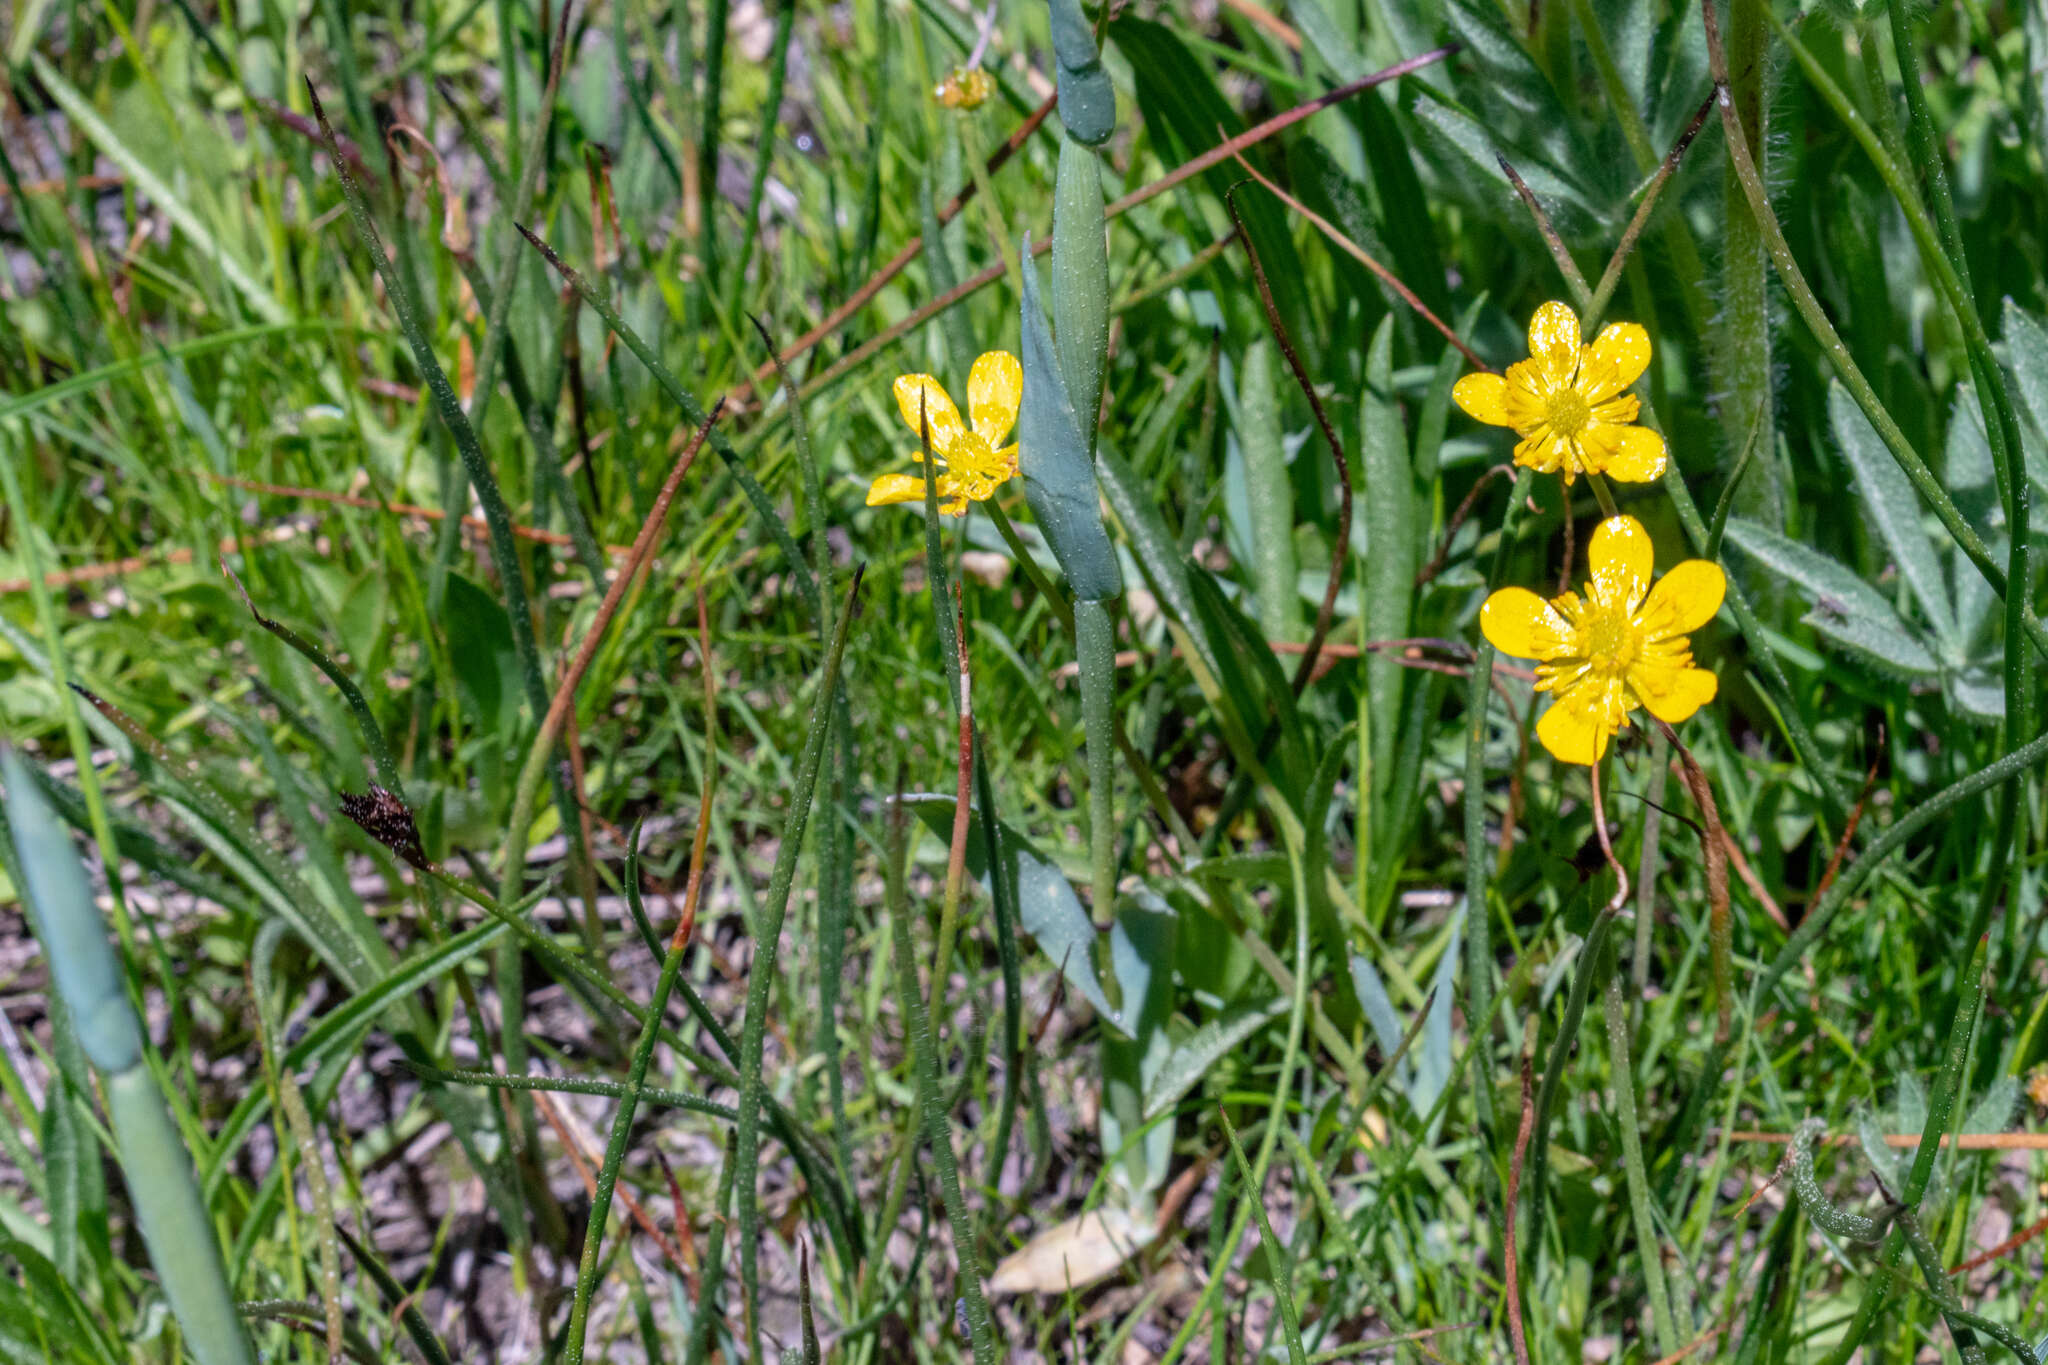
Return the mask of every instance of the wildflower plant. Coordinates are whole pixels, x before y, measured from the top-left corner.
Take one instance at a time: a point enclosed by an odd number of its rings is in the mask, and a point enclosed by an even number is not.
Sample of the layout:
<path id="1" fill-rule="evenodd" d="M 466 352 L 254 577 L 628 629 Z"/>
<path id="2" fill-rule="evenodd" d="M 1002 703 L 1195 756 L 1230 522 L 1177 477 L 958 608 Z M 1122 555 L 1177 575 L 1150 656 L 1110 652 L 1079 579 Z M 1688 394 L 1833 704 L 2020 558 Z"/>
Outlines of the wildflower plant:
<path id="1" fill-rule="evenodd" d="M 977 358 L 968 379 L 969 422 L 963 423 L 954 402 L 937 380 L 926 374 L 899 375 L 892 388 L 904 424 L 921 439 L 928 437 L 933 463 L 937 466 L 936 493 L 941 513 L 956 517 L 964 515 L 971 504 L 987 501 L 1018 472 L 1018 445 L 1008 440 L 1016 423 L 1023 387 L 1022 367 L 1016 355 L 1005 351 L 990 351 Z M 875 477 L 867 493 L 867 506 L 924 502 L 926 478 L 903 473 L 886 473 Z M 926 459 L 923 448 L 912 449 L 909 459 L 920 464 Z"/>
<path id="2" fill-rule="evenodd" d="M 1589 765 L 1604 757 L 1611 739 L 1638 708 L 1667 723 L 1683 722 L 1716 696 L 1715 674 L 1695 665 L 1688 636 L 1711 620 L 1724 599 L 1725 577 L 1718 565 L 1706 560 L 1687 560 L 1653 581 L 1650 537 L 1640 522 L 1624 513 L 1601 521 L 1587 548 L 1588 579 L 1583 594 L 1568 592 L 1547 602 L 1527 589 L 1512 586 L 1492 593 L 1481 608 L 1480 622 L 1487 639 L 1505 654 L 1538 661 L 1535 689 L 1552 696 L 1552 704 L 1537 723 L 1537 735 L 1553 756 L 1566 763 Z"/>
<path id="3" fill-rule="evenodd" d="M 1560 473 L 1568 485 L 1581 474 L 1598 474 L 1624 482 L 1650 482 L 1661 476 L 1668 460 L 1663 436 L 1638 424 L 1639 400 L 1627 391 L 1649 365 L 1652 349 L 1646 329 L 1632 321 L 1608 324 L 1591 343 L 1582 343 L 1579 316 L 1566 304 L 1551 300 L 1533 313 L 1528 328 L 1529 358 L 1511 365 L 1504 376 L 1481 372 L 1464 376 L 1453 389 L 1454 401 L 1473 418 L 1491 425 L 1510 427 L 1520 438 L 1513 451 L 1516 464 L 1545 473 Z"/>
<path id="4" fill-rule="evenodd" d="M 681 1360 L 1108 1359 L 1318 1361 L 1375 1348 L 1482 1365 L 1618 1360 L 2039 1362 L 2048 1298 L 2033 1291 L 2048 1206 L 2015 1080 L 2048 1071 L 2039 503 L 2048 490 L 2048 190 L 2041 6 L 1233 1 L 1227 5 L 907 3 L 551 7 L 541 28 L 460 0 L 417 0 L 375 24 L 232 6 L 17 6 L 0 197 L 0 709 L 0 1355 L 68 1361 L 562 1357 Z"/>

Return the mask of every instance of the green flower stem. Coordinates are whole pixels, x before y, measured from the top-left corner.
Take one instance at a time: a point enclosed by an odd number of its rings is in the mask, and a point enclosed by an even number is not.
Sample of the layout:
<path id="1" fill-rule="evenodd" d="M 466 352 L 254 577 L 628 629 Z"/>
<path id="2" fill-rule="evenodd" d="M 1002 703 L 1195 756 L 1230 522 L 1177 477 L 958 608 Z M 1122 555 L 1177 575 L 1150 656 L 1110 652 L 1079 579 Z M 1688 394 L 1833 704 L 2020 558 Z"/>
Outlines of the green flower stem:
<path id="1" fill-rule="evenodd" d="M 1199 847 L 1199 842 L 1168 798 L 1151 761 L 1131 744 L 1118 718 L 1115 724 L 1115 739 L 1119 753 L 1152 809 L 1173 836 L 1184 857 Z M 1030 553 L 1012 523 L 994 499 L 980 505 L 987 510 L 1027 580 L 1046 603 L 1070 639 L 1075 637 L 1074 613 L 1063 594 L 1058 593 Z"/>
<path id="2" fill-rule="evenodd" d="M 1779 530 L 1785 529 L 1785 476 L 1777 463 L 1772 384 L 1773 336 L 1768 293 L 1770 266 L 1762 219 L 1770 212 L 1745 196 L 1746 185 L 1739 170 L 1723 170 L 1721 192 L 1722 221 L 1720 305 L 1712 350 L 1721 385 L 1730 396 L 1723 406 L 1725 442 L 1731 449 L 1740 435 L 1739 425 L 1753 413 L 1762 412 L 1758 465 L 1737 496 L 1743 510 Z M 1724 126 L 1733 161 L 1738 144 L 1742 161 L 1754 164 L 1766 157 L 1769 104 L 1765 92 L 1768 76 L 1766 16 L 1770 0 L 1727 0 L 1732 77 L 1725 75 L 1717 92 L 1726 117 Z"/>
<path id="3" fill-rule="evenodd" d="M 759 1159 L 764 1047 L 770 990 L 775 981 L 779 942 L 831 722 L 832 700 L 864 570 L 856 567 L 845 610 L 840 614 L 820 677 L 812 715 L 790 795 L 790 805 L 759 921 L 752 927 L 755 944 L 736 1066 L 741 1090 L 735 1160 L 736 1213 L 741 1240 L 740 1261 L 750 1359 L 761 1359 L 758 1301 L 759 1214 L 756 1175 Z"/>
<path id="4" fill-rule="evenodd" d="M 1633 1222 L 1660 1355 L 1670 1357 L 1684 1345 L 1673 1316 L 1663 1268 L 1662 1243 L 1650 1201 L 1649 1184 L 1643 1155 L 1632 1065 L 1627 1005 L 1620 972 L 1610 971 L 1604 995 L 1604 1010 L 1609 1043 L 1609 1065 Z"/>
<path id="5" fill-rule="evenodd" d="M 475 1085 L 499 1089 L 592 1095 L 620 1099 L 636 1092 L 641 1102 L 683 1109 L 730 1121 L 737 1120 L 737 1109 L 687 1092 L 642 1085 L 636 1089 L 616 1082 L 574 1077 L 532 1076 L 512 1076 L 490 1071 L 460 1069 L 452 1070 L 418 1066 L 410 1068 L 425 1079 L 442 1083 Z"/>
<path id="6" fill-rule="evenodd" d="M 2029 564 L 2031 488 L 2023 465 L 2020 427 L 2003 371 L 1991 348 L 1979 315 L 1937 133 L 1922 88 L 1911 20 L 1896 6 L 1889 17 L 1909 115 L 1909 149 L 1926 184 L 1945 251 L 1935 257 L 1951 279 L 1952 305 L 1965 334 L 1994 463 L 2004 485 L 2009 540 L 2008 581 L 2017 586 L 2006 598 L 2004 682 L 2006 706 L 2002 740 L 2008 749 L 2034 728 L 2033 660 L 2019 642 L 2033 582 Z M 2017 927 L 2023 892 L 2021 873 L 2027 831 L 2020 817 L 2021 784 L 2017 779 L 2001 790 L 1994 835 L 1992 868 L 1972 919 L 1972 940 L 1988 926 L 2002 869 L 2009 879 L 2005 958 L 2010 966 L 2016 961 Z"/>
<path id="7" fill-rule="evenodd" d="M 1463 815 L 1466 921 L 1466 1010 L 1468 1020 L 1490 1020 L 1492 1012 L 1494 967 L 1487 902 L 1487 865 L 1485 831 L 1485 743 L 1495 655 L 1494 647 L 1482 637 L 1477 644 L 1467 684 Z M 1518 469 L 1502 521 L 1493 561 L 1486 577 L 1489 592 L 1500 586 L 1515 539 L 1515 532 L 1535 478 L 1534 470 Z M 1489 1058 L 1486 1081 L 1473 1089 L 1483 1128 L 1491 1129 L 1491 1071 Z M 1492 1033 L 1483 1036 L 1490 1048 Z"/>
<path id="8" fill-rule="evenodd" d="M 975 1365 L 994 1365 L 999 1358 L 975 1249 L 975 1230 L 965 1205 L 937 1066 L 931 1020 L 918 980 L 911 942 L 910 911 L 904 880 L 907 817 L 900 801 L 892 808 L 887 868 L 895 970 L 916 1066 L 918 1102 L 927 1145 L 938 1179 L 951 1230 Z"/>
<path id="9" fill-rule="evenodd" d="M 1098 929 L 1107 929 L 1113 920 L 1116 891 L 1114 784 L 1116 749 L 1114 738 L 1116 682 L 1114 628 L 1107 602 L 1094 599 L 1077 599 L 1074 604 L 1075 638 L 1089 793 L 1093 915 Z"/>
<path id="10" fill-rule="evenodd" d="M 564 1359 L 575 1365 L 583 1360 L 592 1295 L 598 1276 L 598 1258 L 616 1183 L 663 1015 L 679 971 L 687 943 L 679 938 L 673 941 L 665 954 L 647 1016 L 631 1057 L 624 1094 L 616 1110 L 603 1162 L 598 1176 L 581 1253 Z"/>

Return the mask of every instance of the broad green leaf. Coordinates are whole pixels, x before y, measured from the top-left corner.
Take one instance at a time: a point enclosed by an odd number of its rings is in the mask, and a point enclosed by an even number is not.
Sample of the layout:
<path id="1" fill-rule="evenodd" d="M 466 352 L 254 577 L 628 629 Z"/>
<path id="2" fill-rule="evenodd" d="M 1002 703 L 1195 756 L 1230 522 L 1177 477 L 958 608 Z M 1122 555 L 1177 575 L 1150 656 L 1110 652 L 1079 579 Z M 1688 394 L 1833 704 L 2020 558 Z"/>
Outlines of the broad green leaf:
<path id="1" fill-rule="evenodd" d="M 451 571 L 447 576 L 447 594 L 444 618 L 449 653 L 464 697 L 474 708 L 478 725 L 489 734 L 501 734 L 510 715 L 516 714 L 519 684 L 513 634 L 508 613 L 499 600 L 469 578 Z"/>
<path id="2" fill-rule="evenodd" d="M 1423 94 L 1415 101 L 1414 116 L 1438 149 L 1444 153 L 1466 181 L 1491 202 L 1498 202 L 1503 191 L 1512 193 L 1511 185 L 1499 164 L 1500 149 L 1493 130 L 1468 113 Z M 1598 218 L 1578 189 L 1541 162 L 1529 161 L 1516 164 L 1516 170 L 1549 212 L 1559 232 L 1573 238 L 1590 229 Z"/>
<path id="3" fill-rule="evenodd" d="M 1730 518 L 1726 539 L 1754 559 L 1762 568 L 1794 585 L 1812 606 L 1804 620 L 1823 636 L 1895 676 L 1930 679 L 1940 673 L 1938 661 L 1880 593 L 1842 566 L 1818 552 L 1745 519 Z"/>
<path id="4" fill-rule="evenodd" d="M 1108 343 L 1111 290 L 1104 205 L 1098 154 L 1080 140 L 1069 138 L 1061 142 L 1056 182 L 1051 258 L 1051 301 L 1058 329 L 1055 344 L 1063 379 L 1088 448 L 1095 448 Z M 1073 5 L 1076 0 L 1053 0 L 1056 13 L 1062 3 Z"/>
<path id="5" fill-rule="evenodd" d="M 2023 444 L 2030 472 L 2038 483 L 2048 483 L 2048 324 L 2019 308 L 2009 297 L 2004 302 L 2002 326 L 2006 363 L 2012 374 L 2021 404 L 2033 421 Z"/>
<path id="6" fill-rule="evenodd" d="M 80 1043 L 94 1066 L 109 1074 L 136 1067 L 142 1060 L 142 1038 L 127 991 L 126 977 L 68 831 L 45 800 L 24 759 L 10 748 L 0 750 L 0 776 L 5 780 L 5 810 L 31 923 L 43 947 L 56 988 L 68 1008 Z"/>
<path id="7" fill-rule="evenodd" d="M 1027 235 L 1024 250 L 1021 341 L 1024 390 L 1018 420 L 1019 461 L 1027 499 L 1076 599 L 1101 601 L 1117 597 L 1122 591 L 1120 568 L 1102 523 L 1093 461 L 1061 373 L 1057 353 L 1040 302 L 1036 269 L 1031 259 Z"/>
<path id="8" fill-rule="evenodd" d="M 1962 663 L 1963 641 L 1945 589 L 1942 567 L 1921 524 L 1919 498 L 1859 407 L 1838 381 L 1829 383 L 1828 412 L 1835 439 L 1852 471 L 1861 500 L 1900 574 L 1934 630 L 1943 660 L 1952 666 Z"/>
<path id="9" fill-rule="evenodd" d="M 1440 956 L 1432 983 L 1428 1013 L 1415 1052 L 1412 1077 L 1406 1092 L 1417 1115 L 1428 1115 L 1455 1071 L 1452 1054 L 1452 1016 L 1460 954 L 1461 934 L 1465 912 L 1461 908 L 1452 922 L 1449 939 Z"/>
<path id="10" fill-rule="evenodd" d="M 1145 1097 L 1171 1054 L 1171 1042 L 1164 1024 L 1173 1001 L 1173 958 L 1179 918 L 1166 902 L 1142 886 L 1118 911 L 1110 932 L 1110 960 L 1117 979 L 1127 1033 L 1107 1032 L 1101 1042 L 1103 1101 L 1100 1113 L 1101 1137 L 1106 1154 L 1130 1151 L 1110 1169 L 1113 1177 L 1123 1180 L 1129 1193 L 1141 1199 L 1162 1184 L 1170 1165 L 1175 1124 L 1168 1118 L 1147 1126 Z"/>
<path id="11" fill-rule="evenodd" d="M 1984 530 L 1986 543 L 1996 561 L 2003 563 L 2010 539 L 2004 534 L 2005 516 L 1996 487 L 1992 455 L 1971 385 L 1961 384 L 1951 405 L 1945 448 L 1945 481 L 1963 515 Z M 1976 567 L 1961 553 L 1950 553 L 1950 578 L 1959 630 L 1969 653 L 1988 648 L 1998 636 L 2003 617 L 1999 601 Z"/>
<path id="12" fill-rule="evenodd" d="M 1246 348 L 1238 372 L 1238 399 L 1235 409 L 1236 438 L 1244 460 L 1247 521 L 1243 536 L 1250 546 L 1252 597 L 1260 625 L 1269 640 L 1289 641 L 1299 637 L 1300 597 L 1293 534 L 1295 520 L 1293 490 L 1275 377 L 1275 347 L 1262 337 Z"/>
<path id="13" fill-rule="evenodd" d="M 1061 969 L 1071 988 L 1087 1000 L 1105 1022 L 1120 1031 L 1126 1028 L 1123 1016 L 1111 1006 L 1094 972 L 1096 932 L 1087 910 L 1060 869 L 1008 824 L 997 822 L 1008 878 L 1014 890 L 1021 928 L 1034 939 L 1043 955 Z M 906 794 L 903 801 L 940 839 L 950 839 L 955 799 L 944 794 Z M 967 866 L 970 874 L 986 885 L 990 864 L 980 836 L 980 821 L 968 822 Z"/>
<path id="14" fill-rule="evenodd" d="M 1409 635 L 1415 576 L 1419 568 L 1420 528 L 1426 523 L 1414 479 L 1406 435 L 1392 381 L 1392 315 L 1382 319 L 1370 342 L 1361 407 L 1361 455 L 1356 505 L 1363 518 L 1363 580 L 1365 632 L 1369 640 L 1399 639 Z M 1366 661 L 1365 672 L 1371 760 L 1370 790 L 1377 802 L 1389 789 L 1408 671 L 1391 655 L 1380 651 Z"/>

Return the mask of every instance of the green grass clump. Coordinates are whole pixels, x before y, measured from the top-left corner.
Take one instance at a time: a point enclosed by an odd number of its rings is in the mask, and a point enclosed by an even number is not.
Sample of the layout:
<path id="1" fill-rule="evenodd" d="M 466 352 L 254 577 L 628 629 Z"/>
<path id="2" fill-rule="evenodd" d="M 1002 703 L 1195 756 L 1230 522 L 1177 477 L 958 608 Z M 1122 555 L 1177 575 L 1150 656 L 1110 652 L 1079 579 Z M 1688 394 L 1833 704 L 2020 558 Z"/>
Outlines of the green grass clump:
<path id="1" fill-rule="evenodd" d="M 792 4 L 26 4 L 0 28 L 9 84 L 0 159 L 0 714 L 6 823 L 0 842 L 0 1356 L 29 1359 L 1270 1360 L 2033 1361 L 2047 1327 L 2039 1118 L 2048 1105 L 2041 491 L 2048 491 L 2048 25 L 2031 5 L 1292 0 L 1288 5 Z M 1659 564 L 1718 562 L 1724 608 L 1689 638 L 1718 695 L 1669 730 L 1640 710 L 1595 767 L 1558 762 L 1535 729 L 1553 702 L 1477 625 L 1489 591 L 1582 589 L 1595 526 L 1621 512 L 1645 526 Z M 1524 359 L 1528 319 L 1551 299 L 1651 340 L 1635 399 L 1671 457 L 1652 484 L 1535 473 L 1452 397 L 1461 377 Z M 970 414 L 975 356 L 1018 354 L 1020 465 L 965 509 L 865 504 L 877 476 L 928 473 L 954 440 L 943 410 L 907 423 L 891 381 L 924 373 Z"/>

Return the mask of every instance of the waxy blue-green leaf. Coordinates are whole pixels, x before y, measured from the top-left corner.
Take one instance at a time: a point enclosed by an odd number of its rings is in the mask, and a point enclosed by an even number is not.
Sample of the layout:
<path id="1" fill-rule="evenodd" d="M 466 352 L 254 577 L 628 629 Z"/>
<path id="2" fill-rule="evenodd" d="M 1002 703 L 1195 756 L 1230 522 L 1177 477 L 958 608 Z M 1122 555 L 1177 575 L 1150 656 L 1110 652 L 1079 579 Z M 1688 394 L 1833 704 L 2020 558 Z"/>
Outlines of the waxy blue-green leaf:
<path id="1" fill-rule="evenodd" d="M 1855 402 L 1837 380 L 1828 386 L 1828 413 L 1835 440 L 1852 469 L 1858 493 L 1891 558 L 1936 635 L 1945 661 L 1953 665 L 1962 662 L 1962 641 L 1944 583 L 1940 561 L 1920 523 L 1919 498 Z"/>
<path id="2" fill-rule="evenodd" d="M 1091 451 L 1095 448 L 1108 344 L 1110 293 L 1105 214 L 1097 154 L 1075 138 L 1062 139 L 1056 180 L 1051 259 L 1051 302 L 1058 325 L 1055 343 L 1063 377 L 1082 432 Z"/>
<path id="3" fill-rule="evenodd" d="M 1094 970 L 1096 931 L 1087 910 L 1061 869 L 1007 823 L 998 822 L 1004 862 L 1002 872 L 1012 888 L 1020 925 L 1047 958 L 1060 967 L 1070 987 L 1090 1003 L 1105 1021 L 1120 1032 L 1125 1027 L 1122 1015 L 1111 1006 Z M 955 800 L 947 794 L 907 794 L 902 800 L 939 839 L 950 838 Z M 991 872 L 978 821 L 969 823 L 966 854 L 968 873 L 985 884 Z"/>
<path id="4" fill-rule="evenodd" d="M 141 1058 L 141 1037 L 118 957 L 107 938 L 107 927 L 94 901 L 68 831 L 47 803 L 22 758 L 11 749 L 0 750 L 0 776 L 6 783 L 5 806 L 25 885 L 25 901 L 38 937 L 42 941 L 57 991 L 70 1008 L 80 1044 L 93 1065 L 111 1074 L 137 1065 Z"/>
<path id="5" fill-rule="evenodd" d="M 1726 540 L 1745 552 L 1768 572 L 1791 583 L 1806 598 L 1812 609 L 1803 619 L 1820 634 L 1897 677 L 1932 678 L 1941 672 L 1938 661 L 1882 594 L 1840 564 L 1814 550 L 1743 518 L 1730 518 Z"/>
<path id="6" fill-rule="evenodd" d="M 1120 567 L 1102 522 L 1092 459 L 1068 394 L 1049 327 L 1043 311 L 1027 233 L 1024 249 L 1021 340 L 1023 392 L 1018 425 L 1020 470 L 1024 478 L 1027 499 L 1076 599 L 1102 601 L 1122 593 Z"/>
<path id="7" fill-rule="evenodd" d="M 1094 147 L 1108 140 L 1115 128 L 1116 102 L 1114 88 L 1102 63 L 1092 30 L 1078 0 L 1049 0 L 1051 38 L 1058 64 L 1057 83 L 1060 120 L 1071 137 Z"/>

